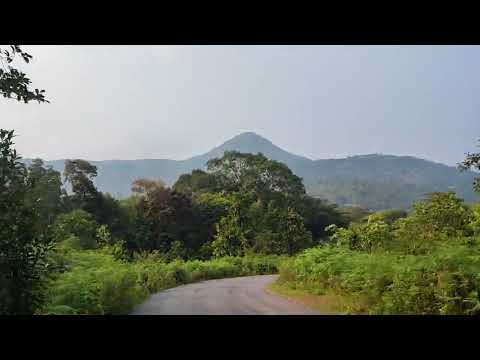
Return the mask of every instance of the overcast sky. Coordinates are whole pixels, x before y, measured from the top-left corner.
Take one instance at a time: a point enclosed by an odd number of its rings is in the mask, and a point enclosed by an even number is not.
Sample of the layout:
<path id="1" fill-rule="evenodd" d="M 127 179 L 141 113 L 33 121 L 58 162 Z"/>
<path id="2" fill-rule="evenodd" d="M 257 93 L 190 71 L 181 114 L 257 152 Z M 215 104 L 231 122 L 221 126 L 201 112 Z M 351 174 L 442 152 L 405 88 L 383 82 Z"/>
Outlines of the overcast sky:
<path id="1" fill-rule="evenodd" d="M 17 148 L 23 157 L 41 157 L 49 160 L 63 158 L 83 158 L 91 160 L 153 158 L 182 159 L 205 152 L 243 131 L 254 131 L 288 151 L 311 158 L 335 158 L 358 154 L 377 153 L 417 156 L 453 165 L 462 160 L 465 152 L 476 150 L 476 141 L 480 136 L 480 46 L 121 46 L 24 46 L 34 57 L 33 62 L 22 67 L 32 79 L 34 87 L 45 88 L 50 104 L 24 104 L 0 98 L 0 127 L 18 131 Z"/>

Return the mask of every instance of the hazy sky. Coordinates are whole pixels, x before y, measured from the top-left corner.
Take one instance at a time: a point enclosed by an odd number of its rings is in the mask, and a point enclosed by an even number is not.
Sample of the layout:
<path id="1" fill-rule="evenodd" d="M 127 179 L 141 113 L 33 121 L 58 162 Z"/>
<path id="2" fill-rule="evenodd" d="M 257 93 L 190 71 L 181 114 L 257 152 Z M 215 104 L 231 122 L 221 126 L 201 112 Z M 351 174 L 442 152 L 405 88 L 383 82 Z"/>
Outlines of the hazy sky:
<path id="1" fill-rule="evenodd" d="M 82 158 L 92 160 L 115 159 L 160 158 L 182 159 L 203 153 L 243 131 L 254 131 L 286 150 L 312 158 L 334 158 L 357 154 L 378 153 L 416 156 L 451 164 L 462 160 L 465 152 L 476 150 L 476 139 L 480 138 L 480 46 L 135 46 L 24 46 L 34 57 L 32 64 L 21 67 L 31 76 L 34 86 L 44 88 L 50 104 L 24 104 L 0 98 L 0 127 L 17 130 L 17 150 L 25 157 L 41 157 L 45 159 Z"/>

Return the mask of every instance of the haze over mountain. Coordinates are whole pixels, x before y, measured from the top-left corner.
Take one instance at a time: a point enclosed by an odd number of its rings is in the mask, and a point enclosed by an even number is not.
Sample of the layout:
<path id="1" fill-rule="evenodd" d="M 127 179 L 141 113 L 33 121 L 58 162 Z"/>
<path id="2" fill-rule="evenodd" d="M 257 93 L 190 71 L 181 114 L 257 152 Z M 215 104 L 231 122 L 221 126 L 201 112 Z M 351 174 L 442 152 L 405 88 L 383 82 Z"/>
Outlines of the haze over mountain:
<path id="1" fill-rule="evenodd" d="M 161 178 L 169 185 L 173 185 L 180 175 L 198 168 L 205 169 L 207 160 L 222 156 L 225 151 L 233 150 L 252 153 L 262 153 L 268 158 L 282 162 L 291 168 L 294 173 L 303 178 L 308 193 L 314 196 L 325 198 L 342 206 L 359 206 L 375 210 L 390 208 L 408 208 L 414 200 L 421 198 L 428 192 L 453 190 L 468 202 L 479 199 L 472 189 L 473 178 L 478 174 L 470 171 L 461 173 L 457 168 L 434 162 L 409 156 L 401 156 L 374 154 L 354 156 L 342 159 L 325 159 L 313 160 L 287 152 L 263 137 L 251 132 L 245 132 L 229 140 L 208 152 L 185 160 L 154 159 L 90 161 L 99 168 L 95 182 L 100 191 L 108 192 L 117 197 L 121 198 L 129 195 L 132 182 L 138 178 Z M 45 161 L 56 170 L 63 172 L 64 160 Z"/>

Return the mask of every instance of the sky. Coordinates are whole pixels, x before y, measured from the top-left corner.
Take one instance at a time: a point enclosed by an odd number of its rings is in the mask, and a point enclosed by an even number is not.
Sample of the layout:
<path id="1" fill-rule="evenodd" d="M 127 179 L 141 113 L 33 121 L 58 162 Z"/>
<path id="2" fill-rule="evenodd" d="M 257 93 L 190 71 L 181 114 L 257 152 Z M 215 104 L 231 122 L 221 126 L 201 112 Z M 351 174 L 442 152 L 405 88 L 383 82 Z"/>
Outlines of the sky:
<path id="1" fill-rule="evenodd" d="M 373 153 L 415 156 L 452 165 L 463 160 L 465 153 L 478 150 L 476 145 L 480 135 L 480 46 L 142 46 L 36 46 L 23 46 L 34 57 L 30 64 L 15 63 L 30 76 L 34 87 L 45 89 L 49 104 L 19 103 L 14 100 L 0 99 L 0 128 L 15 129 L 17 150 L 24 157 L 38 157 L 48 160 L 68 158 L 82 158 L 90 160 L 164 158 L 182 159 L 201 154 L 242 132 L 254 131 L 287 151 L 313 159 L 334 158 Z"/>

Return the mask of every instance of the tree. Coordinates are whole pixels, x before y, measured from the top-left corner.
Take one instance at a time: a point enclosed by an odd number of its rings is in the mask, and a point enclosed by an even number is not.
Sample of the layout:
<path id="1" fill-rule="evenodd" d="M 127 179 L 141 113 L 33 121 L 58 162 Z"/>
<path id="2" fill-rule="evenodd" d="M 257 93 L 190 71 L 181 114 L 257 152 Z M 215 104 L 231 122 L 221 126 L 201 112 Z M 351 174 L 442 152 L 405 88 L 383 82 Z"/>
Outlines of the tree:
<path id="1" fill-rule="evenodd" d="M 334 204 L 330 204 L 324 200 L 306 195 L 297 203 L 296 207 L 298 214 L 302 216 L 304 220 L 305 226 L 311 232 L 314 239 L 318 241 L 327 236 L 325 229 L 328 225 L 335 224 L 339 226 L 344 226 L 348 225 L 348 219 L 338 210 Z"/>
<path id="2" fill-rule="evenodd" d="M 216 233 L 216 225 L 220 220 L 222 218 L 227 215 L 232 204 L 232 200 L 230 198 L 218 193 L 200 192 L 192 198 L 195 216 L 196 230 L 201 243 L 198 255 L 199 258 L 205 259 L 210 258 L 213 253 L 211 247 L 212 242 Z"/>
<path id="3" fill-rule="evenodd" d="M 98 192 L 92 180 L 93 178 L 97 176 L 97 167 L 89 163 L 88 161 L 80 159 L 73 160 L 66 160 L 65 165 L 64 174 L 65 180 L 71 183 L 73 193 L 74 193 L 80 202 L 82 204 L 89 199 L 95 198 Z"/>
<path id="4" fill-rule="evenodd" d="M 282 251 L 279 253 L 286 253 L 291 256 L 299 251 L 304 249 L 308 247 L 312 244 L 312 234 L 305 228 L 304 224 L 303 219 L 293 208 L 289 207 L 285 215 L 285 221 L 280 223 L 284 225 L 284 231 L 282 231 L 286 251 Z"/>
<path id="5" fill-rule="evenodd" d="M 208 172 L 216 176 L 221 187 L 226 193 L 241 192 L 249 192 L 255 194 L 256 197 L 265 203 L 271 200 L 284 203 L 290 203 L 294 201 L 305 194 L 305 189 L 301 179 L 292 172 L 285 164 L 272 160 L 270 160 L 260 153 L 256 155 L 232 151 L 230 152 L 225 152 L 223 157 L 210 160 L 207 164 Z"/>
<path id="6" fill-rule="evenodd" d="M 26 205 L 25 198 L 28 192 L 32 190 L 32 183 L 28 181 L 28 172 L 13 147 L 14 132 L 0 129 L 0 314 L 31 314 L 43 299 L 41 279 L 48 269 L 46 255 L 53 245 L 45 229 L 37 228 L 39 217 L 35 204 Z"/>
<path id="7" fill-rule="evenodd" d="M 32 182 L 28 180 L 27 170 L 13 147 L 14 130 L 0 129 L 0 314 L 32 314 L 41 303 L 43 299 L 43 293 L 42 278 L 48 269 L 47 254 L 52 246 L 51 238 L 47 234 L 45 229 L 36 227 L 40 221 L 35 203 L 27 205 L 25 199 L 32 186 Z M 28 102 L 35 100 L 39 102 L 48 102 L 44 96 L 44 90 L 35 89 L 33 92 L 29 87 L 31 81 L 25 74 L 11 65 L 17 54 L 28 64 L 32 56 L 25 52 L 17 45 L 11 45 L 9 49 L 0 49 L 0 93 L 5 98 L 14 98 L 18 101 Z"/>
<path id="8" fill-rule="evenodd" d="M 138 251 L 144 250 L 149 251 L 158 250 L 165 254 L 167 258 L 175 258 L 181 255 L 185 258 L 193 256 L 199 249 L 202 243 L 201 232 L 197 231 L 198 227 L 198 218 L 195 213 L 191 198 L 184 194 L 166 187 L 162 182 L 146 179 L 140 179 L 135 181 L 132 188 L 139 198 L 136 206 L 135 233 L 127 244 L 131 250 Z"/>
<path id="9" fill-rule="evenodd" d="M 105 193 L 98 192 L 92 207 L 91 212 L 95 219 L 100 224 L 107 225 L 112 235 L 112 240 L 124 239 L 127 237 L 130 225 L 130 218 L 129 210 L 121 205 L 120 201 L 114 198 L 109 193 L 103 194 Z"/>
<path id="10" fill-rule="evenodd" d="M 198 193 L 204 192 L 208 192 L 213 193 L 220 192 L 222 189 L 216 176 L 213 174 L 208 173 L 202 170 L 196 169 L 191 172 L 191 174 L 185 174 L 181 175 L 172 188 L 177 191 L 182 192 L 188 195 L 194 195 Z"/>
<path id="11" fill-rule="evenodd" d="M 27 180 L 30 185 L 30 190 L 26 193 L 25 202 L 27 206 L 36 207 L 39 213 L 39 226 L 46 227 L 52 224 L 57 215 L 64 210 L 64 202 L 67 196 L 66 192 L 62 187 L 61 174 L 50 167 L 44 168 L 42 159 L 35 159 L 28 168 Z"/>
<path id="12" fill-rule="evenodd" d="M 391 245 L 393 238 L 390 225 L 378 218 L 373 217 L 369 217 L 366 223 L 353 223 L 348 228 L 338 227 L 333 224 L 327 227 L 325 230 L 331 234 L 331 240 L 339 246 L 345 246 L 352 250 L 371 252 Z"/>
<path id="13" fill-rule="evenodd" d="M 445 193 L 431 193 L 426 200 L 414 202 L 414 210 L 408 217 L 399 219 L 393 223 L 395 236 L 400 244 L 405 248 L 407 252 L 416 254 L 426 252 L 437 242 L 443 241 L 447 239 L 456 239 L 469 234 L 472 230 L 471 227 L 472 215 L 470 209 L 464 204 L 462 199 L 457 198 L 454 192 L 449 192 Z"/>
<path id="14" fill-rule="evenodd" d="M 217 226 L 217 230 L 214 241 L 212 243 L 213 255 L 218 257 L 225 256 L 243 256 L 248 247 L 247 241 L 244 230 L 242 226 L 240 211 L 237 203 L 231 209 L 227 215 L 222 218 Z"/>
<path id="15" fill-rule="evenodd" d="M 472 168 L 478 170 L 480 170 L 480 153 L 467 153 L 465 160 L 459 166 L 462 171 L 465 171 Z M 475 191 L 480 192 L 480 177 L 476 177 L 474 181 L 473 186 Z"/>
<path id="16" fill-rule="evenodd" d="M 156 191 L 166 189 L 166 185 L 164 181 L 160 179 L 155 180 L 142 178 L 143 179 L 138 179 L 133 182 L 132 187 L 132 192 L 147 197 L 151 194 L 154 194 Z"/>
<path id="17" fill-rule="evenodd" d="M 9 48 L 0 48 L 0 93 L 6 98 L 16 98 L 16 100 L 27 103 L 31 101 L 44 102 L 48 102 L 45 98 L 44 94 L 45 90 L 33 89 L 30 88 L 31 80 L 21 71 L 13 67 L 12 64 L 17 55 L 21 57 L 25 63 L 29 63 L 32 58 L 32 56 L 21 49 L 19 45 L 10 45 Z"/>
<path id="18" fill-rule="evenodd" d="M 220 219 L 214 239 L 212 243 L 213 252 L 215 256 L 241 256 L 250 251 L 266 254 L 287 254 L 291 255 L 307 247 L 312 245 L 312 236 L 310 231 L 305 227 L 303 218 L 291 207 L 282 208 L 276 205 L 274 201 L 270 201 L 265 208 L 258 199 L 252 201 L 252 194 L 236 193 L 229 197 L 231 204 L 226 215 Z"/>

